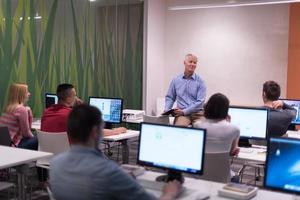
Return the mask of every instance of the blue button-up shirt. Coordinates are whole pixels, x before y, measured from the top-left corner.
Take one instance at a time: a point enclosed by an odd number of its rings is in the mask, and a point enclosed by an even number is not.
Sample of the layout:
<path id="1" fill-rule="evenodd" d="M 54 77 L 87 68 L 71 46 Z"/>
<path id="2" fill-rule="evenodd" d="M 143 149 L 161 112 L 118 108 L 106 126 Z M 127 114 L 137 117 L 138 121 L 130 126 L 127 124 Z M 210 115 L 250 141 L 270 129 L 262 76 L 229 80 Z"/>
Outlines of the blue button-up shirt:
<path id="1" fill-rule="evenodd" d="M 182 110 L 183 110 L 184 114 L 185 115 L 189 115 L 193 113 L 197 112 L 203 108 L 204 100 L 205 102 L 206 92 L 206 87 L 203 80 L 197 75 L 195 73 L 189 78 L 185 78 L 184 74 L 182 74 L 173 79 L 170 85 L 168 92 L 166 96 L 165 105 L 165 111 L 171 109 L 175 101 L 177 101 L 177 107 Z"/>
<path id="2" fill-rule="evenodd" d="M 115 200 L 119 199 L 126 200 L 152 200 L 156 198 L 147 193 L 144 188 L 137 183 L 134 179 L 121 170 L 117 164 L 103 157 L 102 153 L 95 149 L 77 145 L 73 145 L 70 150 L 55 157 L 51 163 L 50 172 L 50 185 L 55 199 L 60 200 L 91 200 L 95 199 Z"/>

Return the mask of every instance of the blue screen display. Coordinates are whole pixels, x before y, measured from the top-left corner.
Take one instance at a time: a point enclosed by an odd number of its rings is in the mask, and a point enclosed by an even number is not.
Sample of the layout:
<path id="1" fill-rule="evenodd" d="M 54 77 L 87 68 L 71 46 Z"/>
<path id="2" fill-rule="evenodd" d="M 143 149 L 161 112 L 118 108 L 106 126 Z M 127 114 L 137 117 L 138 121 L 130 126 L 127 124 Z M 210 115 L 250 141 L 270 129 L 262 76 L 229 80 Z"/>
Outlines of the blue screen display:
<path id="1" fill-rule="evenodd" d="M 89 101 L 89 105 L 92 105 L 96 107 L 101 111 L 103 119 L 105 122 L 114 123 L 121 123 L 122 107 L 122 99 L 114 99 L 102 98 L 90 97 Z"/>
<path id="2" fill-rule="evenodd" d="M 299 113 L 300 105 L 300 100 L 294 100 L 282 99 L 284 102 L 285 103 L 291 106 L 295 109 L 296 109 L 297 112 L 296 117 L 291 123 L 294 124 L 296 124 L 300 125 L 300 111 Z"/>
<path id="3" fill-rule="evenodd" d="M 275 188 L 282 190 L 293 192 L 300 192 L 300 158 L 299 154 L 300 150 L 300 140 L 295 140 L 280 138 L 270 138 L 270 145 L 268 150 L 267 163 L 266 173 L 265 186 Z"/>

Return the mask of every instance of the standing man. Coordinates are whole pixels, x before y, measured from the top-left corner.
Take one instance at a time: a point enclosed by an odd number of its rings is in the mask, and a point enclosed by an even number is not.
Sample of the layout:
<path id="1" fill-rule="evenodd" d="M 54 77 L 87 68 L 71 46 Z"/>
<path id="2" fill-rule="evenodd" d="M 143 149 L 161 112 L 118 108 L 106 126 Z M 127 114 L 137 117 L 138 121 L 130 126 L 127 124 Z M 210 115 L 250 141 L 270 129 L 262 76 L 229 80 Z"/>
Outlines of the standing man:
<path id="1" fill-rule="evenodd" d="M 195 72 L 197 64 L 197 60 L 198 60 L 196 56 L 192 54 L 186 54 L 184 62 L 185 69 L 183 74 L 181 74 L 173 79 L 170 85 L 168 92 L 166 96 L 165 105 L 165 112 L 171 109 L 175 101 L 177 101 L 177 106 L 174 111 L 175 117 L 176 117 L 174 123 L 176 125 L 187 126 L 194 123 L 198 119 L 203 115 L 202 108 L 203 110 L 203 105 L 205 100 L 206 92 L 206 87 L 203 80 Z"/>

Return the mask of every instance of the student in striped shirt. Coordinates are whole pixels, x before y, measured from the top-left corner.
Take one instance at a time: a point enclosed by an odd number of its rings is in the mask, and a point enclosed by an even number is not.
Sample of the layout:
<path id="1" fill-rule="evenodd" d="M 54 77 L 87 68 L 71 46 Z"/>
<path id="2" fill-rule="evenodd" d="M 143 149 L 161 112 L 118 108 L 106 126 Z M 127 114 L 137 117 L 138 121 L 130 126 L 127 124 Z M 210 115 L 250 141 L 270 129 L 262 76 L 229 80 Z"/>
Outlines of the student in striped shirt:
<path id="1" fill-rule="evenodd" d="M 29 98 L 30 94 L 28 90 L 28 85 L 24 84 L 17 83 L 13 83 L 10 87 L 9 93 L 8 97 L 7 102 L 2 115 L 0 118 L 0 125 L 8 127 L 11 139 L 14 146 L 21 148 L 29 149 L 33 150 L 37 150 L 38 146 L 37 138 L 33 135 L 31 131 L 32 117 L 32 113 L 30 107 L 25 105 Z"/>

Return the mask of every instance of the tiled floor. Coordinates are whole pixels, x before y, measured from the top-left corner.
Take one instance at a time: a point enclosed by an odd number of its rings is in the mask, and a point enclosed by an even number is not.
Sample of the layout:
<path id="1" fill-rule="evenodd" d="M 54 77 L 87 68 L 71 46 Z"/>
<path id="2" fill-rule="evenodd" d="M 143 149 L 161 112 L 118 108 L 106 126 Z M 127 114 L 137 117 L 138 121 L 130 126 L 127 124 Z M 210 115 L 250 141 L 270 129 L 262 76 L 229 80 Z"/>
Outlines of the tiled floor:
<path id="1" fill-rule="evenodd" d="M 47 200 L 49 199 L 48 194 L 45 189 L 43 189 L 40 185 L 38 180 L 37 177 L 36 169 L 34 167 L 30 169 L 28 179 L 29 186 L 27 190 L 28 190 L 28 199 L 37 200 Z M 136 164 L 137 158 L 137 154 L 138 144 L 137 140 L 130 140 L 129 143 L 130 148 L 129 163 L 132 164 Z M 244 175 L 243 182 L 243 183 L 254 184 L 254 169 L 252 168 L 246 168 Z M 117 162 L 121 163 L 121 149 L 119 149 L 119 151 L 120 155 L 118 157 L 118 150 L 117 145 L 116 147 L 112 149 L 112 156 L 109 157 Z M 239 161 L 234 161 L 232 165 L 232 168 L 234 172 L 236 172 L 241 168 L 243 163 Z M 16 182 L 16 174 L 13 169 L 8 178 L 9 181 Z M 1 191 L 0 194 L 0 199 L 9 199 L 7 196 L 7 191 Z M 256 182 L 257 187 L 258 186 L 262 186 L 262 178 Z M 2 178 L 2 179 L 7 180 L 7 177 Z M 11 198 L 13 199 L 13 195 L 11 194 Z M 260 174 L 263 175 L 263 172 Z"/>

